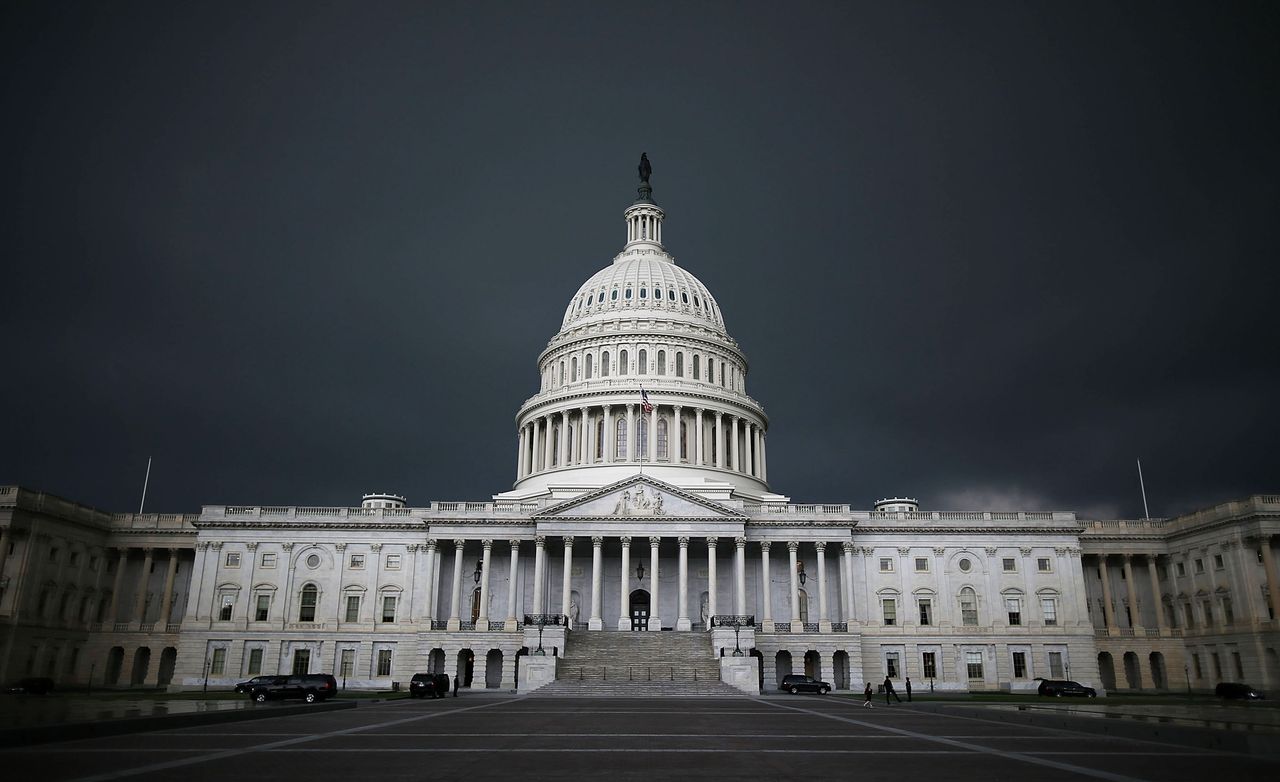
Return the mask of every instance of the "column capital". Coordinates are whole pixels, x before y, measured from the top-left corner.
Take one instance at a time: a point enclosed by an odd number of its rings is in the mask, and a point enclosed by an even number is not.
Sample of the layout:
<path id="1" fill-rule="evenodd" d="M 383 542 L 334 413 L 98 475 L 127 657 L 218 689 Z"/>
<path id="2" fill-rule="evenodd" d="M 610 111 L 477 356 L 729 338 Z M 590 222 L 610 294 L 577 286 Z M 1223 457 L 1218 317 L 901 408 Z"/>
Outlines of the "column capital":
<path id="1" fill-rule="evenodd" d="M 662 538 L 659 536 L 650 536 L 649 539 L 650 545 L 652 549 L 657 549 L 659 546 Z"/>
<path id="2" fill-rule="evenodd" d="M 632 540 L 631 536 L 624 536 L 626 535 L 620 537 L 621 544 L 625 549 L 631 545 Z"/>
<path id="3" fill-rule="evenodd" d="M 694 408 L 697 415 L 700 416 L 704 413 L 706 409 L 703 407 L 699 406 Z"/>
<path id="4" fill-rule="evenodd" d="M 223 546 L 223 541 L 214 541 L 210 543 L 211 548 L 216 551 L 220 551 Z M 127 549 L 121 549 L 122 556 L 127 556 Z M 287 544 L 291 546 L 293 544 Z"/>
<path id="5" fill-rule="evenodd" d="M 593 548 L 598 548 L 602 547 L 604 538 L 601 536 L 592 536 L 591 540 Z"/>
<path id="6" fill-rule="evenodd" d="M 706 538 L 707 546 L 711 549 L 715 549 L 718 541 L 718 537 L 710 536 Z"/>
<path id="7" fill-rule="evenodd" d="M 850 555 L 854 552 L 855 548 L 854 544 L 850 541 L 843 541 L 842 544 L 842 549 L 845 553 Z M 935 550 L 936 554 L 940 550 Z"/>
<path id="8" fill-rule="evenodd" d="M 1020 547 L 1019 551 L 1022 556 L 1026 557 L 1032 555 L 1032 549 L 1028 547 Z"/>
<path id="9" fill-rule="evenodd" d="M 196 544 L 196 550 L 206 550 L 210 547 L 210 543 L 206 541 L 198 541 Z M 123 554 L 127 554 L 127 549 L 116 549 Z"/>
<path id="10" fill-rule="evenodd" d="M 334 543 L 333 546 L 336 550 L 341 551 L 347 551 L 347 543 Z"/>
<path id="11" fill-rule="evenodd" d="M 425 546 L 428 553 L 432 552 L 436 550 L 438 541 L 433 538 L 428 538 L 425 543 Z"/>
<path id="12" fill-rule="evenodd" d="M 607 414 L 610 412 L 612 405 L 610 404 L 604 404 L 602 407 L 603 411 Z"/>
<path id="13" fill-rule="evenodd" d="M 143 551 L 144 555 L 150 555 L 155 551 L 154 547 L 149 546 L 141 547 L 141 551 Z"/>
<path id="14" fill-rule="evenodd" d="M 746 537 L 736 537 L 735 542 L 736 548 L 741 549 L 745 549 L 747 542 Z"/>
<path id="15" fill-rule="evenodd" d="M 542 535 L 536 535 L 534 539 L 535 545 L 538 548 L 544 548 L 546 543 L 546 536 Z"/>
<path id="16" fill-rule="evenodd" d="M 771 541 L 764 540 L 759 542 L 759 545 L 762 553 L 769 553 L 771 545 Z"/>
<path id="17" fill-rule="evenodd" d="M 454 539 L 454 545 L 457 550 L 462 550 L 465 546 L 466 540 L 464 539 Z"/>
<path id="18" fill-rule="evenodd" d="M 814 543 L 816 549 L 819 554 L 824 553 L 827 545 L 826 541 L 819 540 Z M 900 549 L 900 553 L 905 555 L 908 551 L 905 549 Z"/>
<path id="19" fill-rule="evenodd" d="M 508 542 L 512 550 L 517 552 L 521 544 L 521 539 L 517 538 L 511 538 Z"/>
<path id="20" fill-rule="evenodd" d="M 562 536 L 563 543 L 566 548 L 571 548 L 573 544 L 574 540 L 574 536 L 569 535 L 569 536 Z"/>
<path id="21" fill-rule="evenodd" d="M 414 552 L 419 551 L 420 545 L 416 543 L 410 543 L 406 545 L 406 550 L 410 552 Z"/>
<path id="22" fill-rule="evenodd" d="M 799 546 L 800 545 L 798 541 L 788 541 L 787 543 L 788 551 L 792 553 L 798 552 Z"/>
<path id="23" fill-rule="evenodd" d="M 370 545 L 371 550 L 376 553 L 381 551 L 383 544 L 381 543 L 374 543 Z"/>
<path id="24" fill-rule="evenodd" d="M 687 549 L 690 542 L 690 538 L 686 536 L 682 536 L 677 538 L 678 543 L 679 547 L 683 549 Z"/>
<path id="25" fill-rule="evenodd" d="M 291 552 L 293 549 L 295 544 L 291 541 L 287 541 L 281 544 L 282 550 L 287 553 Z M 221 549 L 222 544 L 219 542 L 210 545 L 216 550 Z"/>
<path id="26" fill-rule="evenodd" d="M 246 543 L 247 550 L 251 552 L 256 550 L 258 546 L 258 541 L 251 541 Z M 174 550 L 169 548 L 168 551 L 172 552 Z"/>
<path id="27" fill-rule="evenodd" d="M 491 550 L 493 545 L 493 539 L 482 539 L 481 543 L 484 550 L 487 551 Z"/>

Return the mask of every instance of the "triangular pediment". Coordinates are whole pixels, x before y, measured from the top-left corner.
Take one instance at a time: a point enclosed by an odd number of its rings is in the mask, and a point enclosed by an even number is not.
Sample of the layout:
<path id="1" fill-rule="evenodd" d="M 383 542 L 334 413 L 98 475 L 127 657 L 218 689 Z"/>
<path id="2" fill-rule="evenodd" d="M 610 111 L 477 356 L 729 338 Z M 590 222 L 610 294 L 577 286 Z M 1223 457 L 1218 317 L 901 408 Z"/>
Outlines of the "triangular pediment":
<path id="1" fill-rule="evenodd" d="M 745 519 L 746 515 L 737 510 L 709 500 L 660 480 L 648 476 L 636 475 L 617 482 L 548 508 L 537 514 L 535 518 L 598 518 L 627 519 L 700 518 Z"/>

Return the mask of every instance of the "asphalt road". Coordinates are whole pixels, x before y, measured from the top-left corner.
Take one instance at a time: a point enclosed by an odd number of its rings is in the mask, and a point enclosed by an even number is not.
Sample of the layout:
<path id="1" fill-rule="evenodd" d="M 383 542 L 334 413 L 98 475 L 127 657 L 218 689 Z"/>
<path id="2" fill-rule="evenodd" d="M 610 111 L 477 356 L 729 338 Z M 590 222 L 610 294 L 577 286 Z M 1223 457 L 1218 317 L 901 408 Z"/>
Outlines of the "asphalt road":
<path id="1" fill-rule="evenodd" d="M 863 709 L 857 700 L 821 696 L 715 699 L 571 699 L 515 696 L 393 701 L 354 709 L 60 743 L 0 751 L 0 769 L 8 779 L 48 782 L 103 780 L 301 780 L 316 781 L 455 779 L 478 780 L 607 778 L 613 780 L 751 779 L 966 780 L 1157 780 L 1167 782 L 1229 778 L 1234 782 L 1280 778 L 1280 763 L 1166 745 L 916 711 L 909 705 Z"/>

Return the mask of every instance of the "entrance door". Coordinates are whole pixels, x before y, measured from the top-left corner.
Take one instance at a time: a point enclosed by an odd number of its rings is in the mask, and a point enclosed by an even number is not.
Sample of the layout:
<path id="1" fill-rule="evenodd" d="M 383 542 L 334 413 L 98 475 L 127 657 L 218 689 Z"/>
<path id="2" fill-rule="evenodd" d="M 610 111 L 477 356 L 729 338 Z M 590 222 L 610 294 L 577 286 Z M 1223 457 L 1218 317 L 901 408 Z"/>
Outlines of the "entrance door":
<path id="1" fill-rule="evenodd" d="M 650 594 L 644 590 L 634 590 L 630 596 L 631 631 L 647 631 L 650 608 Z"/>

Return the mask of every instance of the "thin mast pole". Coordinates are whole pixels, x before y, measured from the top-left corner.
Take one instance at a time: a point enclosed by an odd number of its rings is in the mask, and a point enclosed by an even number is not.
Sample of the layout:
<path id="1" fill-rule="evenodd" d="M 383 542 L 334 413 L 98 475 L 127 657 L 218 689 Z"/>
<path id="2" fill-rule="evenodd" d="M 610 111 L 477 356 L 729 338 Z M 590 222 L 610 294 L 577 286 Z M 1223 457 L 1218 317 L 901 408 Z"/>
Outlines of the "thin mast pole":
<path id="1" fill-rule="evenodd" d="M 1137 461 L 1137 467 L 1144 508 L 1144 519 L 1149 519 L 1149 512 L 1142 471 L 1141 466 L 1140 457 Z"/>
<path id="2" fill-rule="evenodd" d="M 150 456 L 148 458 L 148 462 L 144 479 L 144 484 L 138 513 L 142 515 L 145 504 L 146 493 L 149 481 L 149 474 L 152 460 Z"/>

